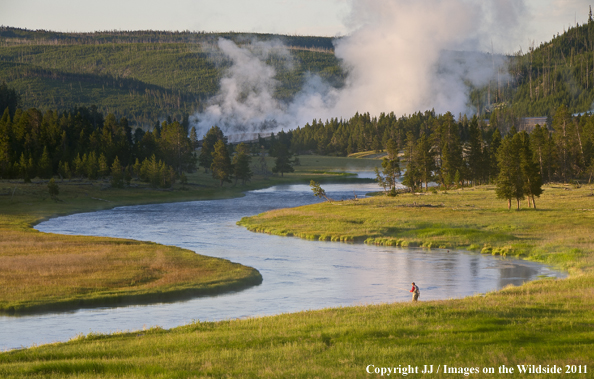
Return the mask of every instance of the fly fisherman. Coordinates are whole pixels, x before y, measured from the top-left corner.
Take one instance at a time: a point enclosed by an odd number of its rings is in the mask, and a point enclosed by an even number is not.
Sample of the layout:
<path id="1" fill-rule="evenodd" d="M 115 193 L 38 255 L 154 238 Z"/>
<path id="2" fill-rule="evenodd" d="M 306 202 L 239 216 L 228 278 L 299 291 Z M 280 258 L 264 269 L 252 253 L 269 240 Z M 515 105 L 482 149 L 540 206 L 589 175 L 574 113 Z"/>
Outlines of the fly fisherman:
<path id="1" fill-rule="evenodd" d="M 420 291 L 418 286 L 413 282 L 412 283 L 412 289 L 409 291 L 414 294 L 412 296 L 412 301 L 415 302 L 417 301 L 420 295 Z"/>

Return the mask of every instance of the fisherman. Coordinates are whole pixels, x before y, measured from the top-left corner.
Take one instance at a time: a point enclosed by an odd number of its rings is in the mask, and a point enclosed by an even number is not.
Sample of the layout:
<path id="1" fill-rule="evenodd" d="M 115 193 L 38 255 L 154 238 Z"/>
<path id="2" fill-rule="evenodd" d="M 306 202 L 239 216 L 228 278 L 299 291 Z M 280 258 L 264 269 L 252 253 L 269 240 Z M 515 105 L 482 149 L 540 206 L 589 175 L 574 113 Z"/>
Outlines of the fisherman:
<path id="1" fill-rule="evenodd" d="M 412 296 L 412 301 L 415 302 L 417 301 L 420 295 L 420 291 L 418 286 L 413 282 L 412 283 L 412 289 L 409 291 L 414 294 Z"/>

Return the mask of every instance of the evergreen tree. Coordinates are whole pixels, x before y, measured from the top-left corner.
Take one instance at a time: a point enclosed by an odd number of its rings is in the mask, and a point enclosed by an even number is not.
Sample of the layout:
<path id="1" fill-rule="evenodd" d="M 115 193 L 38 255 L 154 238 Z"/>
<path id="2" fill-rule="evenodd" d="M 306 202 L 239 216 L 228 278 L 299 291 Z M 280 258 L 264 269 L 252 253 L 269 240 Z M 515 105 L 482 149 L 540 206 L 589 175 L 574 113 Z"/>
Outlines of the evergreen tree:
<path id="1" fill-rule="evenodd" d="M 29 158 L 27 159 L 24 153 L 21 153 L 20 159 L 18 164 L 20 176 L 24 181 L 26 183 L 30 183 L 32 178 L 34 174 L 35 167 L 34 165 L 33 158 Z"/>
<path id="2" fill-rule="evenodd" d="M 93 151 L 91 152 L 90 152 L 86 160 L 85 165 L 85 170 L 87 177 L 87 178 L 92 180 L 97 179 L 98 172 L 99 168 L 98 160 L 94 151 Z"/>
<path id="3" fill-rule="evenodd" d="M 281 178 L 285 172 L 294 172 L 293 166 L 294 162 L 292 159 L 292 154 L 289 150 L 286 145 L 280 142 L 278 142 L 273 146 L 274 148 L 275 165 L 272 169 L 272 172 L 275 173 L 281 172 Z"/>
<path id="4" fill-rule="evenodd" d="M 198 144 L 198 139 L 196 129 L 193 125 L 190 131 L 190 138 L 191 146 L 193 150 L 197 148 Z"/>
<path id="5" fill-rule="evenodd" d="M 233 158 L 232 164 L 234 169 L 235 185 L 238 179 L 241 180 L 243 185 L 248 181 L 250 181 L 253 174 L 250 168 L 251 160 L 251 156 L 249 153 L 249 147 L 244 143 L 240 143 L 236 149 L 236 154 Z"/>
<path id="6" fill-rule="evenodd" d="M 517 199 L 517 210 L 520 206 L 520 200 L 524 198 L 524 182 L 523 173 L 520 164 L 520 156 L 521 144 L 519 144 L 519 138 L 515 138 L 511 135 L 507 135 L 504 139 L 497 155 L 499 166 L 499 174 L 497 180 L 497 186 L 496 190 L 497 198 L 508 200 L 508 209 L 511 209 L 511 199 Z"/>
<path id="7" fill-rule="evenodd" d="M 520 165 L 524 182 L 523 191 L 529 200 L 529 208 L 531 203 L 536 210 L 535 197 L 540 197 L 543 191 L 542 188 L 542 179 L 540 175 L 539 165 L 533 160 L 533 153 L 531 147 L 529 135 L 524 130 L 515 136 L 518 140 L 517 144 L 519 145 L 520 149 L 519 156 L 520 154 Z"/>
<path id="8" fill-rule="evenodd" d="M 468 180 L 476 184 L 480 184 L 485 175 L 485 160 L 483 154 L 482 138 L 477 119 L 475 115 L 469 125 L 469 139 L 467 147 L 466 158 L 469 175 Z"/>
<path id="9" fill-rule="evenodd" d="M 3 179 L 11 177 L 12 160 L 13 160 L 12 154 L 11 143 L 11 139 L 12 129 L 9 110 L 10 109 L 6 108 L 0 121 L 0 178 L 4 178 Z"/>
<path id="10" fill-rule="evenodd" d="M 111 170 L 111 183 L 112 187 L 117 188 L 123 188 L 124 184 L 124 178 L 123 169 L 122 165 L 121 165 L 118 157 L 116 156 L 112 165 Z"/>
<path id="11" fill-rule="evenodd" d="M 433 173 L 436 169 L 435 159 L 432 147 L 425 133 L 423 133 L 417 142 L 416 153 L 414 158 L 416 161 L 415 166 L 418 168 L 420 181 L 425 183 L 425 188 L 427 191 L 429 182 L 433 181 Z"/>
<path id="12" fill-rule="evenodd" d="M 52 164 L 48 151 L 47 146 L 44 146 L 43 152 L 41 157 L 38 163 L 38 168 L 37 172 L 39 177 L 45 179 L 49 178 L 53 175 Z"/>
<path id="13" fill-rule="evenodd" d="M 220 180 L 220 185 L 223 186 L 224 182 L 231 182 L 230 177 L 233 173 L 233 169 L 227 148 L 223 140 L 224 139 L 219 139 L 214 146 L 213 158 L 212 163 L 210 168 L 212 172 L 213 178 Z"/>
<path id="14" fill-rule="evenodd" d="M 99 177 L 103 178 L 108 176 L 110 172 L 110 169 L 106 158 L 104 154 L 105 153 L 101 153 L 98 160 L 98 171 Z M 138 158 L 136 161 L 138 162 Z"/>
<path id="15" fill-rule="evenodd" d="M 204 137 L 201 152 L 198 158 L 199 165 L 204 167 L 206 173 L 211 166 L 213 161 L 214 147 L 218 140 L 222 140 L 225 145 L 226 141 L 226 138 L 220 128 L 213 126 L 207 133 Z"/>
<path id="16" fill-rule="evenodd" d="M 495 129 L 491 138 L 491 142 L 490 142 L 488 151 L 489 157 L 489 182 L 493 183 L 497 180 L 499 173 L 499 166 L 497 156 L 497 154 L 502 142 L 501 135 L 498 129 Z"/>
<path id="17" fill-rule="evenodd" d="M 561 105 L 557 110 L 553 118 L 553 125 L 554 131 L 553 136 L 558 154 L 558 163 L 560 179 L 566 182 L 573 178 L 573 172 L 571 164 L 574 159 L 573 155 L 575 154 L 575 142 L 574 138 L 575 130 L 569 111 L 565 105 Z"/>

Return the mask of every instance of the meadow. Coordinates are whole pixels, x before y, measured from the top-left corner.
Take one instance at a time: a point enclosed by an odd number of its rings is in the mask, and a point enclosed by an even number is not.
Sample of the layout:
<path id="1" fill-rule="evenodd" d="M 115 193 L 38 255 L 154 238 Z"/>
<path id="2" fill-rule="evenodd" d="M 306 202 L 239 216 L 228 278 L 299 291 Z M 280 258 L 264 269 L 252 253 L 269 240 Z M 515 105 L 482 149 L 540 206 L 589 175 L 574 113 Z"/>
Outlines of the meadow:
<path id="1" fill-rule="evenodd" d="M 593 187 L 588 185 L 580 187 L 558 184 L 544 186 L 544 194 L 536 201 L 537 209 L 529 208 L 525 201 L 520 211 L 508 211 L 505 203 L 496 198 L 494 186 L 487 186 L 410 194 L 400 194 L 396 197 L 376 196 L 364 199 L 327 203 L 321 203 L 299 208 L 275 210 L 252 217 L 243 218 L 239 223 L 252 231 L 307 239 L 365 243 L 390 246 L 472 250 L 480 253 L 517 257 L 554 265 L 571 273 L 590 272 L 594 266 L 594 196 Z"/>
<path id="2" fill-rule="evenodd" d="M 144 377 L 148 378 L 235 377 L 247 378 L 324 377 L 379 377 L 382 368 L 418 367 L 419 372 L 427 365 L 434 365 L 432 378 L 449 378 L 477 368 L 481 377 L 590 377 L 592 372 L 594 333 L 594 276 L 592 270 L 592 223 L 594 219 L 592 188 L 551 185 L 537 202 L 538 209 L 507 210 L 505 202 L 496 199 L 491 186 L 418 195 L 410 194 L 390 198 L 382 196 L 268 212 L 242 221 L 274 234 L 304 233 L 327 239 L 338 236 L 351 236 L 354 242 L 412 245 L 473 249 L 478 253 L 511 255 L 552 264 L 571 272 L 567 280 L 543 279 L 461 299 L 366 305 L 214 322 L 196 322 L 169 330 L 156 327 L 107 335 L 93 333 L 78 336 L 66 343 L 56 343 L 0 353 L 0 376 L 8 378 L 89 378 Z M 516 365 L 561 366 L 563 374 L 519 374 Z M 303 171 L 324 171 L 323 161 L 315 157 L 302 158 Z M 501 365 L 514 368 L 514 374 L 499 374 Z M 444 365 L 460 373 L 444 373 Z M 581 370 L 582 374 L 565 374 L 566 370 Z"/>
<path id="3" fill-rule="evenodd" d="M 228 184 L 221 188 L 211 175 L 200 170 L 188 176 L 188 185 L 177 184 L 170 190 L 151 189 L 146 183 L 132 181 L 131 186 L 123 189 L 111 188 L 108 181 L 69 180 L 57 181 L 60 191 L 56 198 L 50 197 L 46 180 L 35 180 L 30 184 L 14 181 L 0 181 L 0 289 L 0 314 L 19 314 L 91 307 L 171 301 L 240 289 L 259 284 L 263 278 L 257 270 L 224 260 L 202 256 L 181 248 L 137 241 L 98 237 L 67 236 L 41 233 L 31 227 L 50 217 L 80 212 L 85 212 L 128 205 L 223 198 L 242 196 L 243 191 L 270 186 L 278 183 L 307 182 L 312 177 L 336 177 L 335 181 L 350 178 L 322 173 L 329 167 L 337 164 L 336 159 L 312 156 L 303 158 L 295 173 L 289 174 L 282 178 L 270 175 L 256 175 L 248 186 L 232 186 Z M 370 160 L 345 160 L 352 166 L 365 167 L 376 162 Z"/>

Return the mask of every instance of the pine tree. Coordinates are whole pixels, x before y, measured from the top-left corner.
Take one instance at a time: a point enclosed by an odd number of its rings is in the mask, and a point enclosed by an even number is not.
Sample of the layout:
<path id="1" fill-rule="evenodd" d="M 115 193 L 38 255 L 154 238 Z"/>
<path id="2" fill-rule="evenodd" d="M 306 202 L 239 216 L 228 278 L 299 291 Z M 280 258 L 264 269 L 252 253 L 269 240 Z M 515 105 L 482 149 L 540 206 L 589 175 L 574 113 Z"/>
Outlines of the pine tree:
<path id="1" fill-rule="evenodd" d="M 112 187 L 117 188 L 123 188 L 124 184 L 123 178 L 124 179 L 123 169 L 120 163 L 118 156 L 116 156 L 112 165 L 111 170 L 111 183 Z"/>
<path id="2" fill-rule="evenodd" d="M 212 172 L 213 178 L 220 180 L 220 185 L 223 186 L 224 182 L 231 182 L 230 177 L 232 174 L 232 166 L 227 147 L 222 139 L 219 139 L 214 146 L 213 158 L 212 163 L 210 168 Z"/>
<path id="3" fill-rule="evenodd" d="M 419 171 L 419 177 L 420 181 L 425 183 L 425 188 L 427 191 L 429 182 L 433 181 L 433 173 L 436 169 L 435 159 L 431 144 L 430 144 L 426 134 L 423 133 L 417 142 L 416 153 L 415 157 L 416 161 L 416 166 Z"/>
<path id="4" fill-rule="evenodd" d="M 496 190 L 497 198 L 508 200 L 508 209 L 511 209 L 511 200 L 516 198 L 518 210 L 520 206 L 520 200 L 524 198 L 524 182 L 522 170 L 520 164 L 520 155 L 521 145 L 518 143 L 519 139 L 509 135 L 504 138 L 497 154 L 499 169 L 499 174 L 497 180 L 497 186 Z"/>
<path id="5" fill-rule="evenodd" d="M 195 127 L 193 126 L 190 131 L 190 136 L 191 146 L 193 150 L 197 148 L 198 144 L 197 132 Z"/>
<path id="6" fill-rule="evenodd" d="M 294 172 L 293 166 L 294 162 L 292 159 L 292 154 L 289 150 L 286 145 L 280 142 L 275 142 L 274 149 L 275 165 L 272 169 L 272 173 L 276 173 L 280 172 L 282 177 L 285 172 Z"/>
<path id="7" fill-rule="evenodd" d="M 96 154 L 93 150 L 92 152 L 90 152 L 86 160 L 85 169 L 86 174 L 88 178 L 92 180 L 97 179 L 97 176 L 99 168 L 98 160 L 97 159 Z"/>
<path id="8" fill-rule="evenodd" d="M 533 160 L 533 153 L 531 147 L 529 135 L 524 130 L 515 136 L 518 140 L 517 144 L 519 145 L 520 149 L 519 156 L 520 154 L 520 164 L 524 182 L 523 191 L 529 200 L 529 208 L 531 203 L 536 210 L 535 197 L 540 197 L 543 191 L 542 188 L 542 179 L 540 175 L 539 165 Z"/>
<path id="9" fill-rule="evenodd" d="M 33 158 L 26 158 L 24 153 L 21 153 L 20 159 L 18 164 L 20 176 L 24 181 L 26 183 L 30 183 L 33 175 L 34 169 L 34 165 Z"/>
<path id="10" fill-rule="evenodd" d="M 469 127 L 469 139 L 467 149 L 466 158 L 469 175 L 468 180 L 472 181 L 475 184 L 479 184 L 484 176 L 484 161 L 485 161 L 482 148 L 482 139 L 481 132 L 478 126 L 478 121 L 475 115 L 471 121 Z"/>
<path id="11" fill-rule="evenodd" d="M 110 172 L 110 169 L 106 158 L 104 154 L 105 153 L 101 153 L 98 160 L 98 171 L 99 177 L 103 178 L 108 176 Z M 137 161 L 138 163 L 138 158 Z"/>
<path id="12" fill-rule="evenodd" d="M 490 142 L 488 150 L 489 158 L 489 182 L 493 183 L 497 180 L 499 173 L 499 166 L 497 158 L 497 153 L 501 145 L 502 140 L 501 135 L 498 129 L 495 129 L 491 138 L 491 142 Z"/>
<path id="13" fill-rule="evenodd" d="M 198 158 L 199 165 L 204 167 L 206 173 L 211 166 L 213 161 L 214 147 L 218 140 L 222 140 L 225 145 L 226 141 L 226 138 L 220 128 L 213 126 L 207 133 L 204 137 L 201 152 Z"/>
<path id="14" fill-rule="evenodd" d="M 240 143 L 236 149 L 236 154 L 233 158 L 232 164 L 234 169 L 235 185 L 238 179 L 241 180 L 243 185 L 248 181 L 250 181 L 253 174 L 250 168 L 251 160 L 251 156 L 249 153 L 249 148 L 245 143 Z"/>
<path id="15" fill-rule="evenodd" d="M 51 177 L 53 175 L 52 164 L 48 151 L 47 146 L 44 146 L 43 152 L 41 157 L 38 163 L 38 175 L 40 178 L 47 179 Z"/>

